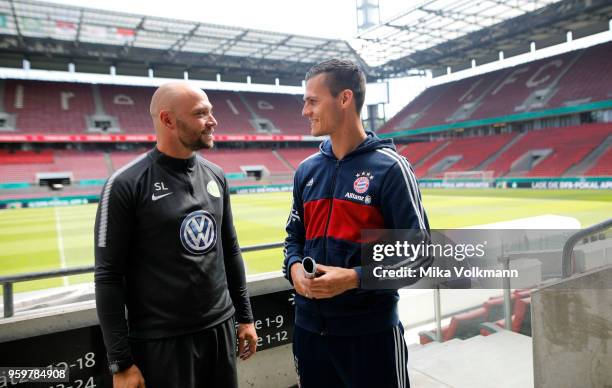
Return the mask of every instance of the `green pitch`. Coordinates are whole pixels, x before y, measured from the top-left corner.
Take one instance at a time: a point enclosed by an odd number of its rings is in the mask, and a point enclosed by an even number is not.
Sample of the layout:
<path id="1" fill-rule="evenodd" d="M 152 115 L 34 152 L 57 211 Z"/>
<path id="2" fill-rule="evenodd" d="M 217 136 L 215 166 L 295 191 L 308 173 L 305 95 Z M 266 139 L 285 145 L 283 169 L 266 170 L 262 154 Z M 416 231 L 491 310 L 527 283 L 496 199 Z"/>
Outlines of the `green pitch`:
<path id="1" fill-rule="evenodd" d="M 612 191 L 560 190 L 433 190 L 423 190 L 423 200 L 432 228 L 455 228 L 547 214 L 575 217 L 585 227 L 609 218 L 612 213 Z M 81 205 L 77 206 L 34 209 L 16 209 L 0 211 L 0 275 L 14 274 L 93 264 L 93 224 L 97 205 Z M 291 201 L 289 192 L 264 194 L 236 195 L 232 197 L 234 218 L 241 245 L 245 246 L 262 243 L 283 241 L 285 235 L 284 228 Z M 269 250 L 244 254 L 249 274 L 280 270 L 282 263 L 282 249 Z M 16 284 L 15 291 L 31 290 L 92 280 L 92 274 L 83 275 Z"/>

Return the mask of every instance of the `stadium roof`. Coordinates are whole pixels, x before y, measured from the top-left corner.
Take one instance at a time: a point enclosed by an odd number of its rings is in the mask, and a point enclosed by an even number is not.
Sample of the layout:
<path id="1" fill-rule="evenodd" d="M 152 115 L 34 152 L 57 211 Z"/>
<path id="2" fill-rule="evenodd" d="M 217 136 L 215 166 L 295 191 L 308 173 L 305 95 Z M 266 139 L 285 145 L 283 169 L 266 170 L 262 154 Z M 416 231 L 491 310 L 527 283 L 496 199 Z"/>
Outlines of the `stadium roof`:
<path id="1" fill-rule="evenodd" d="M 0 67 L 20 67 L 22 58 L 29 59 L 35 69 L 67 70 L 67 63 L 74 63 L 78 72 L 108 74 L 108 67 L 113 64 L 120 75 L 148 76 L 148 69 L 153 69 L 156 77 L 181 78 L 186 69 L 191 79 L 214 80 L 219 73 L 223 81 L 244 82 L 249 75 L 253 84 L 274 84 L 277 76 L 283 85 L 300 85 L 305 73 L 311 65 L 331 57 L 350 58 L 362 65 L 370 79 L 398 77 L 431 68 L 435 75 L 443 74 L 449 66 L 455 71 L 469 67 L 472 58 L 479 65 L 497 60 L 501 50 L 506 58 L 529 51 L 530 41 L 540 48 L 564 42 L 568 31 L 572 30 L 574 39 L 609 29 L 609 21 L 612 16 L 612 1 L 604 0 L 418 0 L 407 10 L 362 33 L 349 43 L 343 40 L 321 38 L 149 16 L 70 6 L 30 0 L 0 0 Z"/>
<path id="2" fill-rule="evenodd" d="M 346 41 L 217 25 L 198 22 L 132 14 L 55 4 L 29 0 L 0 0 L 0 47 L 3 52 L 11 51 L 35 55 L 39 54 L 70 59 L 95 58 L 115 64 L 144 62 L 151 68 L 167 66 L 173 64 L 192 70 L 200 69 L 211 74 L 219 73 L 223 75 L 240 71 L 252 76 L 295 78 L 301 82 L 306 71 L 311 65 L 331 57 L 341 56 L 352 59 L 361 64 L 366 65 Z"/>
<path id="3" fill-rule="evenodd" d="M 501 51 L 508 57 L 529 51 L 530 42 L 535 41 L 537 49 L 564 42 L 568 31 L 573 31 L 573 39 L 609 29 L 609 21 L 612 16 L 612 3 L 608 0 L 451 0 L 421 0 L 409 9 L 361 33 L 356 39 L 357 52 L 372 66 L 377 66 L 377 74 L 382 77 L 402 76 L 412 69 L 436 69 L 445 71 L 447 66 L 457 69 L 469 67 L 471 59 L 475 59 L 478 65 L 497 60 Z"/>

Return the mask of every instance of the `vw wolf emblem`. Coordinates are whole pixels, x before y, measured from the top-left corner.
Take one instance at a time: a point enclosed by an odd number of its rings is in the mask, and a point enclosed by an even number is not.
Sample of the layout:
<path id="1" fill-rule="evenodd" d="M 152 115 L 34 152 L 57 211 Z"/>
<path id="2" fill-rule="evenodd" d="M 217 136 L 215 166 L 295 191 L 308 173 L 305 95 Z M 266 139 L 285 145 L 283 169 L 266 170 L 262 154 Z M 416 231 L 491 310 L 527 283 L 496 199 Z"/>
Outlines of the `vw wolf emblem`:
<path id="1" fill-rule="evenodd" d="M 209 213 L 203 210 L 199 210 L 191 213 L 187 216 L 182 223 L 180 231 L 180 239 L 185 249 L 192 254 L 204 254 L 210 251 L 215 245 L 217 237 L 216 228 L 216 224 L 213 216 Z"/>

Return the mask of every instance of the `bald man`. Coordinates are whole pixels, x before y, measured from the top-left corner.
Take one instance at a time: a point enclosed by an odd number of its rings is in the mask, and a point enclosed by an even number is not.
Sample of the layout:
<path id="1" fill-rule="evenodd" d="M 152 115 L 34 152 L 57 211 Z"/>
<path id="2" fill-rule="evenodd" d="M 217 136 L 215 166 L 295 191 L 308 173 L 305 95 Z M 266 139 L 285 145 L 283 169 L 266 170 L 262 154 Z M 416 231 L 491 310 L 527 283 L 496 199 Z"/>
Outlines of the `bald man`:
<path id="1" fill-rule="evenodd" d="M 177 82 L 163 85 L 153 94 L 150 111 L 157 136 L 156 147 L 115 172 L 104 184 L 95 222 L 95 277 L 97 310 L 115 388 L 142 387 L 152 388 L 237 387 L 235 347 L 238 335 L 238 353 L 243 360 L 255 353 L 257 340 L 246 284 L 244 266 L 233 223 L 228 185 L 222 170 L 196 153 L 200 149 L 212 149 L 214 129 L 217 123 L 212 113 L 212 105 L 203 91 L 187 83 Z"/>

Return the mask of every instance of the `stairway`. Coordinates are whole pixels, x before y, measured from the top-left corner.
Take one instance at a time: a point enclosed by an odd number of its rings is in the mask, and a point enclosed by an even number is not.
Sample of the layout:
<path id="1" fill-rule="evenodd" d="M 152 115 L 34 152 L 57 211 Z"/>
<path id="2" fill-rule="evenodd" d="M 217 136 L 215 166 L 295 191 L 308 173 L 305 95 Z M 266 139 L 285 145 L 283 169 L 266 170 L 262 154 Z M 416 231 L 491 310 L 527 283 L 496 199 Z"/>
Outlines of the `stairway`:
<path id="1" fill-rule="evenodd" d="M 604 154 L 607 149 L 612 145 L 612 135 L 610 135 L 598 146 L 581 161 L 573 166 L 562 175 L 565 176 L 580 176 L 589 169 L 596 164 L 600 156 Z"/>
<path id="2" fill-rule="evenodd" d="M 408 363 L 411 386 L 422 388 L 522 388 L 534 387 L 533 371 L 532 338 L 524 335 L 505 330 L 488 336 L 477 336 L 464 340 L 454 339 L 441 343 L 434 342 L 426 345 L 414 344 L 408 347 Z"/>
<path id="3" fill-rule="evenodd" d="M 116 170 L 113 164 L 113 162 L 109 152 L 105 152 L 104 155 L 104 161 L 108 171 L 108 176 L 112 175 L 115 171 Z"/>
<path id="4" fill-rule="evenodd" d="M 520 133 L 516 136 L 505 145 L 492 155 L 475 168 L 474 170 L 478 171 L 481 170 L 485 170 L 487 166 L 495 160 L 498 156 L 502 154 L 520 140 L 525 134 L 526 133 Z"/>
<path id="5" fill-rule="evenodd" d="M 272 150 L 272 152 L 276 158 L 288 168 L 289 168 L 290 171 L 294 172 L 295 170 L 296 169 L 276 150 Z"/>
<path id="6" fill-rule="evenodd" d="M 430 154 L 423 158 L 413 166 L 415 170 L 422 165 L 428 160 L 447 147 L 451 142 L 452 141 L 448 141 L 443 144 L 435 149 Z"/>

